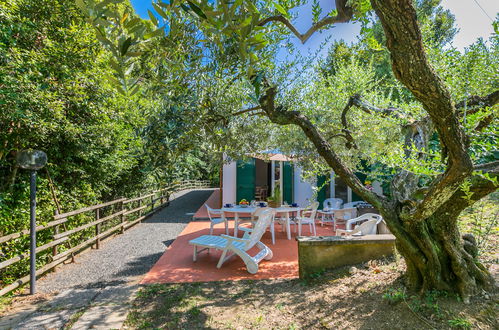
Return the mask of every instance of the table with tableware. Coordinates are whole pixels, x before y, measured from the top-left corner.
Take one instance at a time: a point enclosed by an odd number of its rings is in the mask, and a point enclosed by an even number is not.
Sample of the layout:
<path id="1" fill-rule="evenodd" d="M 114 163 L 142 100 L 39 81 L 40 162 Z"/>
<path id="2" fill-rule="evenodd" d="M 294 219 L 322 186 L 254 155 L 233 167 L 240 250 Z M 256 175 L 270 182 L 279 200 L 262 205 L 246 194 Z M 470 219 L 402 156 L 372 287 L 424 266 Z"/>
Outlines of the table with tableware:
<path id="1" fill-rule="evenodd" d="M 247 215 L 252 216 L 257 209 L 257 208 L 263 206 L 238 205 L 231 205 L 227 204 L 221 209 L 223 217 L 226 217 L 225 213 L 230 213 L 234 214 L 234 236 L 237 237 L 238 233 L 238 226 L 240 219 L 243 215 Z M 301 211 L 304 209 L 297 206 L 282 206 L 277 208 L 273 208 L 277 214 L 281 214 L 285 215 L 281 219 L 285 220 L 286 224 L 287 238 L 291 241 L 291 231 L 290 227 L 291 219 L 290 214 Z"/>

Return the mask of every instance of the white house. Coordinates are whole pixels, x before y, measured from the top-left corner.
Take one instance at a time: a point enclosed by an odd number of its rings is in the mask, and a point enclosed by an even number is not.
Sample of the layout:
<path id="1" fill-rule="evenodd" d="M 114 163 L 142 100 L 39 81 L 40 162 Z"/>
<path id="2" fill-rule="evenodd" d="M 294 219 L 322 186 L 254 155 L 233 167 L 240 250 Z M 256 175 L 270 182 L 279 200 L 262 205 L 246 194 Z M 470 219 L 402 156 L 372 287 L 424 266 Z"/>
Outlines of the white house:
<path id="1" fill-rule="evenodd" d="M 317 200 L 321 203 L 327 198 L 333 197 L 342 199 L 344 203 L 362 200 L 339 178 L 334 176 L 334 172 L 330 173 L 330 182 L 324 186 L 326 178 L 320 175 L 313 183 L 303 180 L 300 167 L 295 164 L 286 156 L 278 153 L 267 152 L 260 155 L 255 155 L 247 161 L 228 161 L 223 165 L 222 178 L 222 204 L 237 203 L 242 199 L 251 200 L 262 200 L 271 195 L 273 190 L 278 186 L 281 191 L 282 200 L 291 203 L 297 203 L 301 206 L 307 205 L 314 195 L 317 185 L 324 187 L 317 193 Z M 374 182 L 372 185 L 375 192 L 382 194 L 382 188 L 380 182 Z"/>

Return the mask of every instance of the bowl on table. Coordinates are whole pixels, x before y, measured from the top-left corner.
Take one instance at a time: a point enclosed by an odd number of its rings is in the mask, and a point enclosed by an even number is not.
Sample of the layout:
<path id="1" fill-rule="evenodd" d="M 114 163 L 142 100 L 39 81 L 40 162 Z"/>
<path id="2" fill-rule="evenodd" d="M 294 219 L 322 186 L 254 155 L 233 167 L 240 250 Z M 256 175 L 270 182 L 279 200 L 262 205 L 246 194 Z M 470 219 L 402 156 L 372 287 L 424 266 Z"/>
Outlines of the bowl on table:
<path id="1" fill-rule="evenodd" d="M 291 206 L 294 207 L 298 207 L 298 204 L 296 203 L 292 203 Z"/>
<path id="2" fill-rule="evenodd" d="M 232 206 L 232 204 L 228 203 L 227 205 L 226 203 L 224 207 L 229 208 L 233 207 Z"/>

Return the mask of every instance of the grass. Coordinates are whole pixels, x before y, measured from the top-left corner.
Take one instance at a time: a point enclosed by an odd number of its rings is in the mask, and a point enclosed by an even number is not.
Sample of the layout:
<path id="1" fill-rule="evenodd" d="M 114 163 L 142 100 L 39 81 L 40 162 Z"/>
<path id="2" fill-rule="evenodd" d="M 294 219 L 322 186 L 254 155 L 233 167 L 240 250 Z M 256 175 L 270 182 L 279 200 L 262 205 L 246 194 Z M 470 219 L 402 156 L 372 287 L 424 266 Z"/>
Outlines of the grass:
<path id="1" fill-rule="evenodd" d="M 442 329 L 457 328 L 466 329 L 470 327 L 488 329 L 497 328 L 497 295 L 488 300 L 476 299 L 469 305 L 462 304 L 457 297 L 443 292 L 434 291 L 422 296 L 410 295 L 403 286 L 404 261 L 388 260 L 375 261 L 357 266 L 357 270 L 348 276 L 348 268 L 324 272 L 310 281 L 304 282 L 300 280 L 276 280 L 167 284 L 145 286 L 140 290 L 125 324 L 129 329 L 149 329 L 153 328 L 192 329 L 208 328 L 219 329 L 322 329 L 353 328 Z"/>

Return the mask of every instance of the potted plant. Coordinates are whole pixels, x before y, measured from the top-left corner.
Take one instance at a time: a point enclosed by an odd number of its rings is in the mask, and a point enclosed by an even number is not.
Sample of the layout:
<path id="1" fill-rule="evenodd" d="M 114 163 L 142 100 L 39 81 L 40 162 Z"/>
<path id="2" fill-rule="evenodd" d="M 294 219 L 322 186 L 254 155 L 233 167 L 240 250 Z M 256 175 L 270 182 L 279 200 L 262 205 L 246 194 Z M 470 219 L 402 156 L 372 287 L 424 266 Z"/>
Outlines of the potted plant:
<path id="1" fill-rule="evenodd" d="M 279 185 L 278 186 L 277 184 L 272 193 L 272 196 L 268 197 L 267 202 L 268 200 L 269 207 L 271 207 L 275 208 L 280 207 L 281 203 L 281 193 Z"/>

